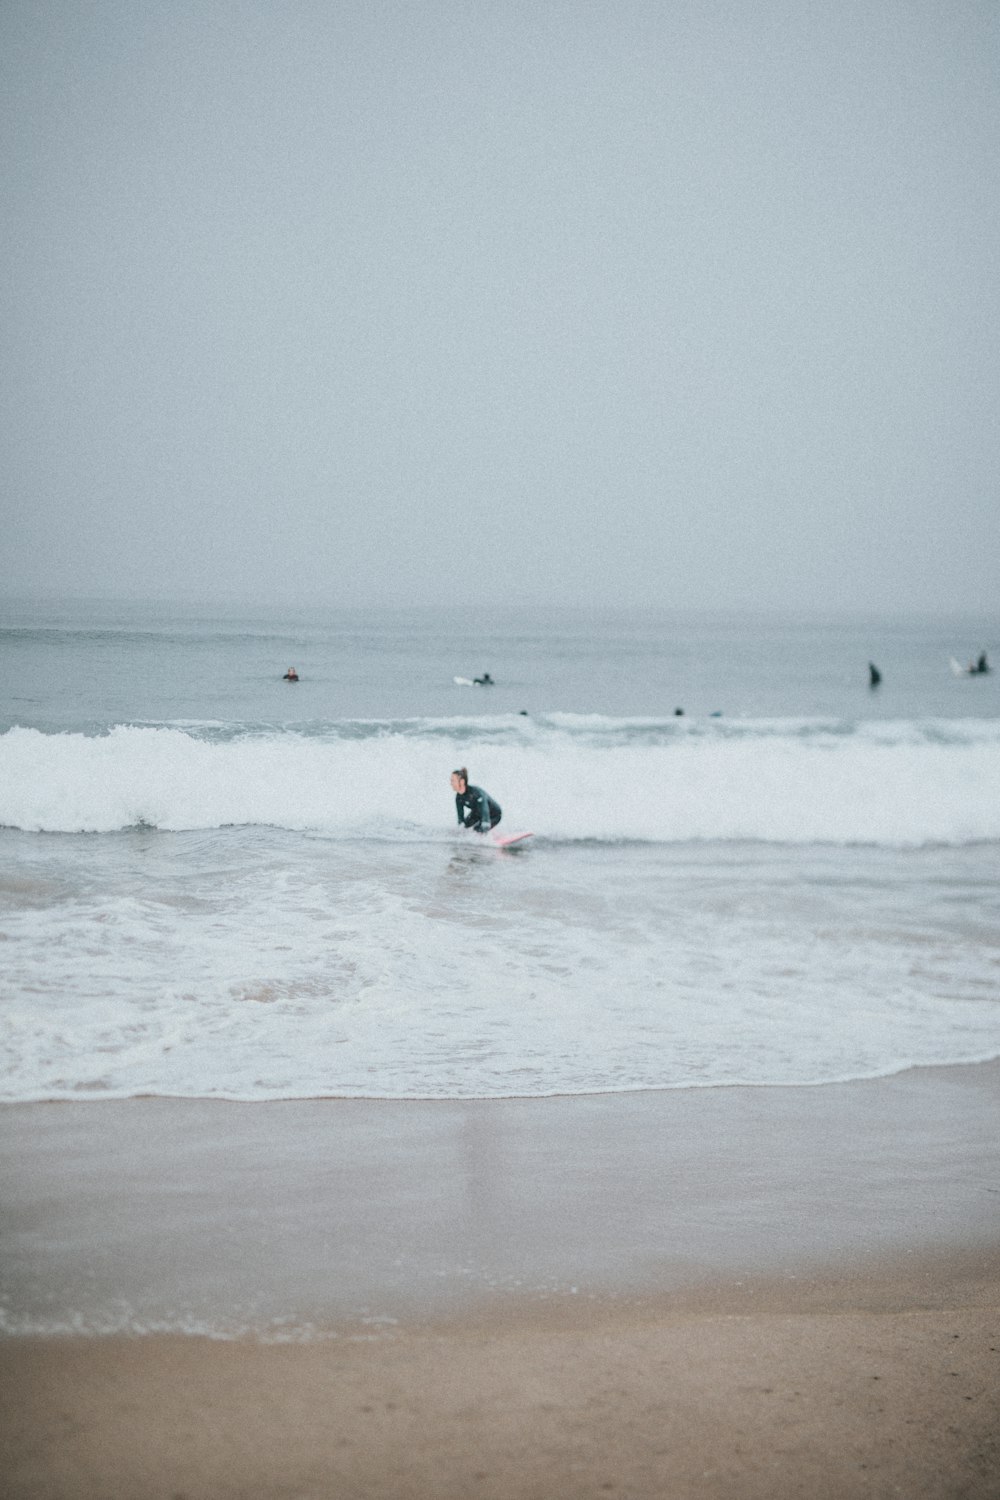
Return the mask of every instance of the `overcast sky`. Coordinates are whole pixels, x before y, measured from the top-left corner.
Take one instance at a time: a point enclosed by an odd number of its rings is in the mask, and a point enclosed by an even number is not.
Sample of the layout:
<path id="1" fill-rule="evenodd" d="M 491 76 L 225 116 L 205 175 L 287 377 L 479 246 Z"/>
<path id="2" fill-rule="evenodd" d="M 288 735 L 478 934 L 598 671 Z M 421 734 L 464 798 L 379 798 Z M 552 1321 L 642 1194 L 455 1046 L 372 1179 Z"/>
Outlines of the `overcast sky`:
<path id="1" fill-rule="evenodd" d="M 3 355 L 0 418 L 2 590 L 368 604 L 468 601 L 996 610 L 1000 539 L 1000 8 L 995 0 L 139 0 L 2 0 L 0 21 Z"/>

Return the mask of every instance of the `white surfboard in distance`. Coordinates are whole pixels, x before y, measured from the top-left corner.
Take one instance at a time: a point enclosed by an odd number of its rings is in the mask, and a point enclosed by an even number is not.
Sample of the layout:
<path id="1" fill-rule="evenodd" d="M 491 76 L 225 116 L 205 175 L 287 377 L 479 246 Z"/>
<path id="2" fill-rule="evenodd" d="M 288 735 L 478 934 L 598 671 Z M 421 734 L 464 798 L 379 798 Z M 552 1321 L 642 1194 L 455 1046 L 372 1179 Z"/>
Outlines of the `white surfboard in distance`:
<path id="1" fill-rule="evenodd" d="M 970 668 L 963 666 L 953 655 L 950 659 L 951 669 L 955 675 L 970 675 Z"/>
<path id="2" fill-rule="evenodd" d="M 467 686 L 473 686 L 474 684 L 473 680 L 463 676 L 455 675 L 453 680 L 456 685 Z"/>

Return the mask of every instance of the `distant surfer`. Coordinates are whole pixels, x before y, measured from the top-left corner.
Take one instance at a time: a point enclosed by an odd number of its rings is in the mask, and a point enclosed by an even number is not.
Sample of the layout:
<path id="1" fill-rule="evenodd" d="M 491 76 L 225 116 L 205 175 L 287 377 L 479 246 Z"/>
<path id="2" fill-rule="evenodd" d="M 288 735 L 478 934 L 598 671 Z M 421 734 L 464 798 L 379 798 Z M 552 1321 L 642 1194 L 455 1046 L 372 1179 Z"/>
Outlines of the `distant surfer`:
<path id="1" fill-rule="evenodd" d="M 494 682 L 489 672 L 485 672 L 482 676 L 473 678 L 474 685 L 493 686 Z"/>
<path id="2" fill-rule="evenodd" d="M 456 795 L 455 799 L 458 824 L 462 827 L 471 829 L 476 832 L 485 833 L 499 824 L 502 814 L 501 808 L 482 788 L 469 784 L 467 770 L 463 767 L 452 772 L 450 781 Z"/>
<path id="3" fill-rule="evenodd" d="M 882 678 L 881 673 L 875 664 L 869 661 L 870 687 L 875 689 L 881 682 Z"/>
<path id="4" fill-rule="evenodd" d="M 956 675 L 980 675 L 989 674 L 992 670 L 988 661 L 987 653 L 983 651 L 976 660 L 970 662 L 965 668 L 954 657 L 950 658 L 952 670 Z"/>
<path id="5" fill-rule="evenodd" d="M 297 672 L 294 667 L 290 667 L 284 675 L 283 680 L 294 682 L 300 681 Z"/>

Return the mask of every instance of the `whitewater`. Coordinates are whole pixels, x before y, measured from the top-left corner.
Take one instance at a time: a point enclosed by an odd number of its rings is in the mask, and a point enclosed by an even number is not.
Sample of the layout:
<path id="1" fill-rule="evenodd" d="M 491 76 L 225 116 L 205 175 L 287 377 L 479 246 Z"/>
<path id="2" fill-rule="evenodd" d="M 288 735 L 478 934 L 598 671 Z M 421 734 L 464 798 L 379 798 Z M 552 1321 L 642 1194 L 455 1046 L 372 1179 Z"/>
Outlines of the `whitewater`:
<path id="1" fill-rule="evenodd" d="M 452 762 L 473 762 L 476 777 L 502 791 L 517 820 L 549 840 L 762 840 L 797 843 L 916 845 L 1000 840 L 1000 725 L 995 720 L 837 723 L 764 721 L 736 725 L 559 715 L 533 722 L 515 719 L 327 724 L 296 731 L 251 732 L 236 726 L 168 727 L 118 726 L 99 736 L 15 728 L 0 737 L 0 826 L 40 832 L 112 832 L 140 825 L 173 831 L 259 825 L 352 838 L 443 838 L 442 786 Z"/>
<path id="2" fill-rule="evenodd" d="M 211 620 L 135 609 L 16 619 L 3 637 L 10 666 L 0 724 L 0 1098 L 11 1101 L 169 1096 L 254 1100 L 315 1097 L 474 1098 L 740 1085 L 807 1086 L 1000 1056 L 1000 728 L 995 680 L 957 681 L 948 654 L 979 647 L 982 630 L 961 643 L 935 622 L 881 628 L 885 692 L 867 692 L 870 628 L 721 621 L 542 619 L 517 613 L 483 622 L 456 646 L 453 617 L 343 616 Z M 457 828 L 448 773 L 460 764 L 504 806 L 504 827 L 534 830 L 530 845 L 505 855 Z M 499 685 L 487 693 L 456 687 L 453 676 L 489 666 Z M 777 658 L 800 679 L 775 684 Z M 294 688 L 280 681 L 290 661 L 303 677 Z"/>

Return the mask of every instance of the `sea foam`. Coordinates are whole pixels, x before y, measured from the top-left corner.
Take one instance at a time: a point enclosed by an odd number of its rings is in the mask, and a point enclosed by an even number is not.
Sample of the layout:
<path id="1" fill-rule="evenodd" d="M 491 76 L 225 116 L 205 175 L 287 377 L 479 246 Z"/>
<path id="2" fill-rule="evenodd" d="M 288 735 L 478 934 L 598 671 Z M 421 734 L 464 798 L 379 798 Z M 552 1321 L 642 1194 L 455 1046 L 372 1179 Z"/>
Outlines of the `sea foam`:
<path id="1" fill-rule="evenodd" d="M 649 841 L 756 840 L 796 843 L 957 844 L 1000 839 L 1000 724 L 996 720 L 837 724 L 796 721 L 670 723 L 655 721 L 561 717 L 545 721 L 417 721 L 362 725 L 351 723 L 242 732 L 231 727 L 120 726 L 96 736 L 15 728 L 0 737 L 0 825 L 29 831 L 108 832 L 142 825 L 174 831 L 257 825 L 341 837 L 436 837 L 449 829 L 452 818 L 448 773 L 460 763 L 504 805 L 506 822 L 555 840 Z"/>

